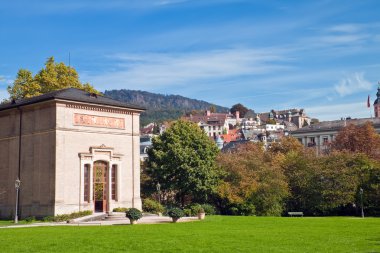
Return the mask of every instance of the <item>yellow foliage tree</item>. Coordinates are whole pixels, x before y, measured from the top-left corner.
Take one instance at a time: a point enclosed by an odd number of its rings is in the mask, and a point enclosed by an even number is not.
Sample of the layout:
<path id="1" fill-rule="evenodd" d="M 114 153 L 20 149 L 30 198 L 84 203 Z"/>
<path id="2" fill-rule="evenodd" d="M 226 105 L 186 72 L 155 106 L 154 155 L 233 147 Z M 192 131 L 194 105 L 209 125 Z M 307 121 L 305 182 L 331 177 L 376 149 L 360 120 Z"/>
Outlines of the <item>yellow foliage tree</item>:
<path id="1" fill-rule="evenodd" d="M 49 57 L 45 64 L 45 68 L 41 69 L 34 77 L 31 71 L 24 69 L 20 69 L 12 86 L 8 86 L 7 89 L 11 99 L 21 99 L 36 96 L 56 90 L 67 88 L 78 88 L 93 93 L 101 94 L 93 86 L 88 83 L 82 84 L 79 80 L 79 76 L 74 68 L 67 66 L 63 63 L 56 63 L 53 57 Z"/>

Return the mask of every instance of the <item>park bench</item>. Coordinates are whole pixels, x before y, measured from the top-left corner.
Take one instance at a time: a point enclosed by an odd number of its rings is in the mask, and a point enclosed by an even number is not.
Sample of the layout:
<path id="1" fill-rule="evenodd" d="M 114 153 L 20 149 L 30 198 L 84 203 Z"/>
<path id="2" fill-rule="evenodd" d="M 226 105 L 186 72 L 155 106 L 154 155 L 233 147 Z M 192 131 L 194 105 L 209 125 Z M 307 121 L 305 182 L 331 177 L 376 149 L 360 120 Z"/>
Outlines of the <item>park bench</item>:
<path id="1" fill-rule="evenodd" d="M 295 216 L 299 216 L 303 217 L 303 212 L 288 212 L 288 215 L 292 217 Z"/>

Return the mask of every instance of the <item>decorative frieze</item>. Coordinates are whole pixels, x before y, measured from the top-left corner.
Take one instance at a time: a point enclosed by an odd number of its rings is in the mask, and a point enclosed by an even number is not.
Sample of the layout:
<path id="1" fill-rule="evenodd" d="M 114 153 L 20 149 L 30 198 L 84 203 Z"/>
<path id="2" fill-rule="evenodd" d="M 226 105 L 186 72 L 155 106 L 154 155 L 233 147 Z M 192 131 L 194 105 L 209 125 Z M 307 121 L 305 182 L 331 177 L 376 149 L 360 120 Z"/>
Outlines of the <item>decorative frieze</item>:
<path id="1" fill-rule="evenodd" d="M 107 128 L 120 129 L 125 129 L 125 119 L 123 118 L 108 117 L 102 116 L 91 115 L 83 114 L 79 114 L 75 113 L 74 116 L 74 125 L 80 126 L 99 127 Z"/>
<path id="2" fill-rule="evenodd" d="M 130 115 L 133 113 L 130 111 L 126 110 L 122 110 L 109 108 L 93 106 L 80 104 L 68 103 L 70 104 L 66 104 L 66 107 L 69 108 L 79 109 L 93 111 L 106 112 L 110 113 L 125 114 Z M 136 115 L 138 115 L 137 113 Z"/>

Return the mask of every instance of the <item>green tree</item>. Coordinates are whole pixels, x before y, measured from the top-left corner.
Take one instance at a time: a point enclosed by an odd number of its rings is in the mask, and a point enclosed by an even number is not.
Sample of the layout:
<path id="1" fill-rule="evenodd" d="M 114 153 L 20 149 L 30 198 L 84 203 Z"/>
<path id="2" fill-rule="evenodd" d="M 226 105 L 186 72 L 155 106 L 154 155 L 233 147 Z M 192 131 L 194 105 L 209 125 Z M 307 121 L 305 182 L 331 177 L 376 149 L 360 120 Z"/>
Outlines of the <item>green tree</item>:
<path id="1" fill-rule="evenodd" d="M 186 121 L 180 120 L 173 123 L 170 128 L 161 135 L 153 139 L 153 143 L 148 152 L 149 157 L 147 173 L 151 179 L 151 184 L 156 184 L 158 181 L 161 185 L 161 190 L 167 193 L 174 192 L 177 200 L 183 207 L 186 203 L 186 198 L 198 202 L 206 202 L 209 195 L 215 192 L 219 182 L 220 172 L 216 166 L 215 159 L 219 151 L 214 142 L 210 140 L 196 124 Z"/>
<path id="2" fill-rule="evenodd" d="M 287 209 L 290 211 L 302 211 L 310 215 L 324 215 L 333 214 L 338 209 L 354 203 L 355 197 L 359 182 L 356 170 L 353 164 L 354 158 L 351 154 L 343 152 L 334 152 L 325 156 L 316 156 L 312 150 L 308 150 L 303 152 L 290 152 L 285 155 L 285 159 L 281 165 L 287 178 L 290 190 L 290 195 L 287 202 Z"/>
<path id="3" fill-rule="evenodd" d="M 54 57 L 49 57 L 45 64 L 45 68 L 41 70 L 33 77 L 32 73 L 28 70 L 24 69 L 20 69 L 17 74 L 16 78 L 12 86 L 8 86 L 7 90 L 10 95 L 11 99 L 20 99 L 27 98 L 35 96 L 56 90 L 67 88 L 76 88 L 84 90 L 89 92 L 94 93 L 100 94 L 94 87 L 87 83 L 82 84 L 79 80 L 79 76 L 75 69 L 67 66 L 63 63 L 57 63 L 54 61 Z"/>
<path id="4" fill-rule="evenodd" d="M 240 103 L 237 104 L 233 105 L 230 110 L 230 111 L 233 115 L 236 111 L 239 111 L 239 114 L 242 119 L 248 111 L 249 109 Z"/>

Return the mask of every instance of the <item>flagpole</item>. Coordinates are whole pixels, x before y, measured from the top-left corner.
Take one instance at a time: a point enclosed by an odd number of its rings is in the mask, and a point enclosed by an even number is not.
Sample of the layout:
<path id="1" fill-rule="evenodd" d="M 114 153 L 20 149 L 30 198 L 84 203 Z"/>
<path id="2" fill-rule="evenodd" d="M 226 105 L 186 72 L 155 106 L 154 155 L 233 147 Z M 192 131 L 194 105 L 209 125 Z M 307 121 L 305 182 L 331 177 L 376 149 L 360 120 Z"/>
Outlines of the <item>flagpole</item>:
<path id="1" fill-rule="evenodd" d="M 370 95 L 368 95 L 367 103 L 367 107 L 370 111 L 370 117 L 372 120 L 373 116 L 372 118 L 372 113 L 370 99 Z"/>

